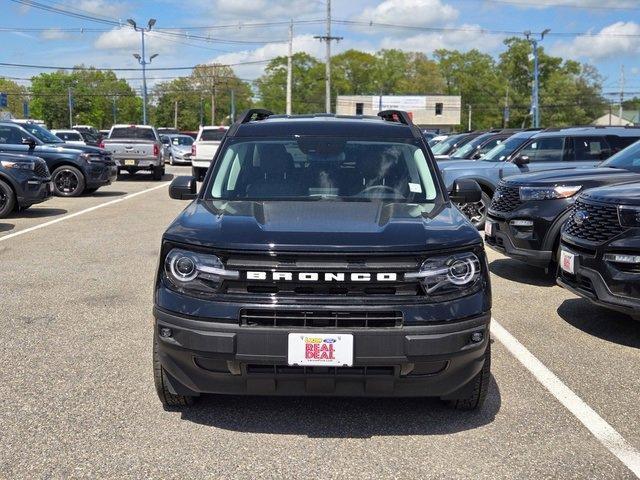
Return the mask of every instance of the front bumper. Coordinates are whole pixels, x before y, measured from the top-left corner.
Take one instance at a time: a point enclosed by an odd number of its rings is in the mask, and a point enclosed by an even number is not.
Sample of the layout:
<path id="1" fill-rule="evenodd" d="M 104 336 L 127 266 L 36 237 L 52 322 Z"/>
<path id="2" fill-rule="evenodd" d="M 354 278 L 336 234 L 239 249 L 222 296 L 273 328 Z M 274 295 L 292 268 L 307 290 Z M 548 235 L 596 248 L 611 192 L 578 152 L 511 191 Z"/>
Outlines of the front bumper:
<path id="1" fill-rule="evenodd" d="M 94 162 L 89 165 L 87 169 L 87 180 L 86 184 L 87 188 L 95 188 L 109 185 L 117 179 L 118 168 L 115 163 L 102 163 Z"/>
<path id="2" fill-rule="evenodd" d="M 545 268 L 549 265 L 553 258 L 553 252 L 548 250 L 538 250 L 518 247 L 515 245 L 509 232 L 511 227 L 507 221 L 493 217 L 488 217 L 487 221 L 493 223 L 493 230 L 491 236 L 485 234 L 485 242 L 488 247 L 500 253 L 515 259 L 540 268 Z"/>
<path id="3" fill-rule="evenodd" d="M 193 167 L 199 168 L 208 169 L 211 164 L 211 160 L 209 159 L 204 160 L 202 159 L 191 158 L 191 163 Z"/>
<path id="4" fill-rule="evenodd" d="M 490 313 L 454 322 L 415 326 L 358 329 L 340 328 L 258 327 L 190 318 L 165 311 L 156 307 L 154 311 L 155 321 L 155 333 L 160 361 L 167 373 L 171 387 L 177 393 L 189 395 L 205 393 L 285 395 L 376 396 L 433 396 L 456 398 L 482 369 L 489 338 Z M 350 333 L 354 335 L 354 356 L 353 367 L 342 368 L 320 367 L 295 367 L 287 365 L 287 341 L 289 332 L 328 333 Z M 172 336 L 166 339 L 158 334 L 160 328 L 171 328 Z M 482 331 L 483 339 L 475 344 L 471 339 L 471 334 Z"/>
<path id="5" fill-rule="evenodd" d="M 594 304 L 640 318 L 640 272 L 627 269 L 604 259 L 605 250 L 579 252 L 574 246 L 563 243 L 561 248 L 574 254 L 574 274 L 569 273 L 560 268 L 557 279 L 557 283 L 577 295 L 589 300 Z"/>
<path id="6" fill-rule="evenodd" d="M 53 196 L 53 185 L 50 178 L 31 177 L 33 178 L 26 179 L 20 183 L 20 189 L 18 190 L 16 195 L 18 206 L 25 207 L 44 202 Z"/>

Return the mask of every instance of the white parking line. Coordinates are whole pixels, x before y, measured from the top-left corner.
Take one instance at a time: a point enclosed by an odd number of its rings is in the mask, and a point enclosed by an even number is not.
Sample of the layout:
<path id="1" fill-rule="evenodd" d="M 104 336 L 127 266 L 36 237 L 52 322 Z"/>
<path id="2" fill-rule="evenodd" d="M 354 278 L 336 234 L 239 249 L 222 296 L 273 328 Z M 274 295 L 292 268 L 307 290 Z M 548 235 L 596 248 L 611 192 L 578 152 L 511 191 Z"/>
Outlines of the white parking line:
<path id="1" fill-rule="evenodd" d="M 139 195 L 159 189 L 167 186 L 172 182 L 165 182 L 161 184 L 138 192 L 133 193 L 117 199 L 113 200 L 70 214 L 60 217 L 50 221 L 27 228 L 4 236 L 0 237 L 0 242 L 5 241 L 30 232 L 53 225 L 60 222 L 106 207 L 135 197 Z"/>
<path id="2" fill-rule="evenodd" d="M 524 367 L 528 369 L 543 386 L 559 401 L 593 434 L 596 439 L 622 462 L 636 477 L 640 479 L 640 452 L 628 442 L 607 422 L 568 387 L 550 370 L 541 362 L 524 346 L 493 318 L 492 321 L 491 332 Z"/>

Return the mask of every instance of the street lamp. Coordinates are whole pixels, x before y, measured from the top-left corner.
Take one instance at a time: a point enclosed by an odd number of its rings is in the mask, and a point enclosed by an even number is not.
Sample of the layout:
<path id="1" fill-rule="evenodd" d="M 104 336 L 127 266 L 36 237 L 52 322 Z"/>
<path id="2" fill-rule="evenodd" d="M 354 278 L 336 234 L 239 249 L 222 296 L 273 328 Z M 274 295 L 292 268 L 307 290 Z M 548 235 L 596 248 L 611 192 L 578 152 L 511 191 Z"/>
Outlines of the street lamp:
<path id="1" fill-rule="evenodd" d="M 145 49 L 145 32 L 149 32 L 156 23 L 156 20 L 152 18 L 148 22 L 147 27 L 138 27 L 136 22 L 132 19 L 128 19 L 127 22 L 133 27 L 135 31 L 141 31 L 141 55 L 136 53 L 133 55 L 142 67 L 143 87 L 143 124 L 147 124 L 147 96 L 146 73 L 146 65 L 151 63 L 153 59 L 159 55 L 154 53 L 146 62 Z"/>
<path id="2" fill-rule="evenodd" d="M 525 31 L 524 34 L 527 39 L 532 46 L 534 65 L 532 92 L 531 111 L 533 127 L 538 128 L 540 123 L 539 100 L 539 73 L 538 50 L 538 45 L 550 31 L 551 30 L 547 28 L 540 33 L 540 38 L 539 40 L 533 37 L 531 31 Z"/>

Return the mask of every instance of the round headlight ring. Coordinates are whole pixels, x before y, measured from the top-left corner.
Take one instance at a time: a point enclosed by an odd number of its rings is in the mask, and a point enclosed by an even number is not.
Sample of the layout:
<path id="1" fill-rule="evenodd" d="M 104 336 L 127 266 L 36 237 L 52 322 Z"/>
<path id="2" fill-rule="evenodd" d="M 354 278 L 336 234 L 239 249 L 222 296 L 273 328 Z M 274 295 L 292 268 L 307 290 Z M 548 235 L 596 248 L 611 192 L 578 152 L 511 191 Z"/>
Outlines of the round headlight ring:
<path id="1" fill-rule="evenodd" d="M 179 281 L 184 282 L 192 281 L 197 277 L 198 273 L 196 262 L 191 257 L 184 255 L 179 255 L 171 259 L 170 264 L 170 270 L 174 278 Z"/>
<path id="2" fill-rule="evenodd" d="M 468 257 L 463 259 L 455 259 L 449 266 L 447 277 L 452 284 L 460 286 L 470 283 L 475 277 L 477 270 L 477 268 L 473 258 Z"/>

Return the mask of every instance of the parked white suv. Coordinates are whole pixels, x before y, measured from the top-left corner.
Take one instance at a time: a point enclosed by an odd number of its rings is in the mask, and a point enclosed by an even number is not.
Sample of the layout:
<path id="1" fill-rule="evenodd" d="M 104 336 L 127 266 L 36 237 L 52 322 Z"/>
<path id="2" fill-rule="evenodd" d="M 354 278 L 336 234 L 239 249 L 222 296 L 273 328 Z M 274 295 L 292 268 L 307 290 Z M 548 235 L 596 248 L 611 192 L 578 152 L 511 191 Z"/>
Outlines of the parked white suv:
<path id="1" fill-rule="evenodd" d="M 193 175 L 198 181 L 202 181 L 223 138 L 229 127 L 225 126 L 201 126 L 195 141 L 192 146 L 192 153 L 191 157 L 192 163 L 192 171 Z"/>

